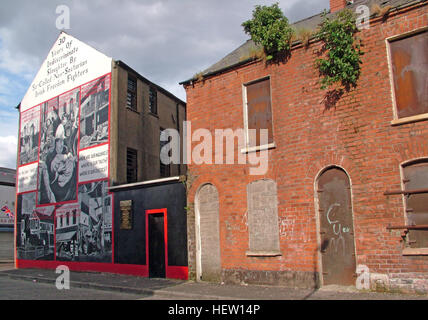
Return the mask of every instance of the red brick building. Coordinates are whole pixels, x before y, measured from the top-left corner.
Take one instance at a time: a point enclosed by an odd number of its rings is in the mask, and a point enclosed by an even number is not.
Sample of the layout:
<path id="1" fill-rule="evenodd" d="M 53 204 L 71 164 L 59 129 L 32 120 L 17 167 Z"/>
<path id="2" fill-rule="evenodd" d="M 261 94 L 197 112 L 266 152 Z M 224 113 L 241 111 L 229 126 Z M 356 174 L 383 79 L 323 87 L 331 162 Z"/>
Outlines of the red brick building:
<path id="1" fill-rule="evenodd" d="M 356 88 L 344 94 L 334 107 L 327 109 L 323 101 L 326 91 L 320 89 L 320 78 L 314 63 L 322 43 L 312 40 L 307 48 L 299 41 L 294 42 L 289 61 L 267 64 L 262 59 L 244 59 L 255 45 L 250 40 L 207 70 L 200 77 L 183 82 L 187 95 L 187 120 L 191 121 L 192 131 L 205 127 L 214 137 L 216 129 L 233 129 L 261 127 L 269 130 L 269 143 L 259 147 L 255 141 L 246 139 L 245 151 L 235 147 L 235 154 L 259 153 L 259 149 L 267 149 L 269 158 L 268 171 L 263 175 L 250 175 L 251 164 L 189 164 L 188 220 L 189 270 L 191 278 L 239 283 L 252 283 L 307 287 L 313 287 L 331 284 L 361 284 L 370 277 L 371 289 L 428 292 L 428 139 L 428 5 L 426 1 L 393 0 L 381 6 L 391 5 L 388 16 L 371 16 L 369 29 L 357 33 L 364 43 L 362 71 Z M 331 1 L 332 12 L 348 7 L 354 11 L 360 2 Z M 314 27 L 322 21 L 320 15 L 295 23 L 296 26 Z M 362 1 L 370 8 L 381 1 Z M 199 143 L 193 142 L 192 149 Z"/>

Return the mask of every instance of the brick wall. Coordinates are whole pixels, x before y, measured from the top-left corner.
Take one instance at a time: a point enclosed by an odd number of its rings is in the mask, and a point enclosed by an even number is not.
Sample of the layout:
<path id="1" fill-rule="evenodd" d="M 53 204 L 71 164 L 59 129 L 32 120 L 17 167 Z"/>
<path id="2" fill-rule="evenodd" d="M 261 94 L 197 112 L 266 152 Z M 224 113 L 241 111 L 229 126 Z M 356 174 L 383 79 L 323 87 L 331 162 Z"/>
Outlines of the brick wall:
<path id="1" fill-rule="evenodd" d="M 342 9 L 346 7 L 346 0 L 330 0 L 330 10 L 331 12 L 335 12 Z"/>
<path id="2" fill-rule="evenodd" d="M 263 62 L 251 63 L 186 87 L 188 108 L 188 120 L 192 122 L 192 130 L 207 128 L 214 134 L 215 129 L 244 128 L 243 119 L 242 84 L 266 76 L 270 76 L 272 92 L 273 126 L 276 148 L 269 151 L 269 169 L 265 176 L 249 176 L 249 165 L 189 165 L 188 169 L 195 178 L 188 194 L 188 202 L 193 204 L 196 190 L 205 183 L 211 183 L 218 189 L 220 205 L 220 231 L 222 275 L 241 274 L 240 279 L 258 279 L 261 273 L 275 273 L 282 276 L 273 277 L 271 283 L 297 286 L 295 278 L 317 280 L 315 275 L 320 269 L 320 261 L 314 186 L 318 174 L 325 168 L 332 165 L 341 166 L 351 178 L 356 252 L 356 263 L 366 265 L 372 273 L 388 275 L 428 273 L 428 256 L 403 256 L 401 231 L 387 231 L 386 226 L 406 224 L 402 196 L 383 196 L 386 190 L 401 189 L 400 164 L 409 160 L 428 156 L 428 130 L 427 121 L 392 126 L 393 114 L 390 79 L 385 38 L 428 26 L 427 4 L 422 4 L 391 15 L 386 21 L 375 19 L 371 21 L 371 28 L 359 34 L 364 43 L 363 69 L 357 89 L 345 94 L 334 108 L 326 109 L 323 102 L 325 92 L 320 90 L 318 73 L 314 66 L 320 43 L 311 44 L 308 49 L 298 47 L 293 49 L 291 58 L 287 62 L 267 65 Z M 277 182 L 278 202 L 278 216 L 281 256 L 273 257 L 250 257 L 246 255 L 249 245 L 247 218 L 247 184 L 259 179 L 271 179 Z M 311 286 L 304 280 L 304 286 Z"/>

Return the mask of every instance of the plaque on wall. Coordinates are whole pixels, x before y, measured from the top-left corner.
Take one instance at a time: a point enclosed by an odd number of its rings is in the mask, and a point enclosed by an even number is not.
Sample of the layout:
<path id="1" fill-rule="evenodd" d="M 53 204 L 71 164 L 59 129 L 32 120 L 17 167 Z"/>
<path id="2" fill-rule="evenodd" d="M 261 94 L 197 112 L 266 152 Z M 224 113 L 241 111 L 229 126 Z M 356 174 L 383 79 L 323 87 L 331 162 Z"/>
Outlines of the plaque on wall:
<path id="1" fill-rule="evenodd" d="M 128 200 L 126 201 L 120 201 L 120 210 L 121 214 L 120 229 L 125 230 L 131 230 L 132 228 L 132 200 Z"/>

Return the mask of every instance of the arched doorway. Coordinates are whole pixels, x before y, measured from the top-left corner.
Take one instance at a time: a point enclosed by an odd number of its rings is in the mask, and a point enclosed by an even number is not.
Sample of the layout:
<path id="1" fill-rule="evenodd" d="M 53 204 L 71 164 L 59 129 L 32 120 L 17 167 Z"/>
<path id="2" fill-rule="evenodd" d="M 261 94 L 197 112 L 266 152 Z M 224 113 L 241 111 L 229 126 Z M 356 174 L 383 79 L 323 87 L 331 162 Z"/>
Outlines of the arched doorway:
<path id="1" fill-rule="evenodd" d="M 354 233 L 350 179 L 344 170 L 338 167 L 331 167 L 322 172 L 317 181 L 317 192 L 318 196 L 321 242 L 320 246 L 322 265 L 323 285 L 337 284 L 338 285 L 355 285 L 355 280 L 354 275 L 356 271 Z"/>
<path id="2" fill-rule="evenodd" d="M 219 229 L 219 196 L 216 187 L 210 184 L 208 184 L 201 187 L 196 196 L 196 222 L 196 274 L 197 280 L 218 282 L 221 278 L 220 240 Z"/>

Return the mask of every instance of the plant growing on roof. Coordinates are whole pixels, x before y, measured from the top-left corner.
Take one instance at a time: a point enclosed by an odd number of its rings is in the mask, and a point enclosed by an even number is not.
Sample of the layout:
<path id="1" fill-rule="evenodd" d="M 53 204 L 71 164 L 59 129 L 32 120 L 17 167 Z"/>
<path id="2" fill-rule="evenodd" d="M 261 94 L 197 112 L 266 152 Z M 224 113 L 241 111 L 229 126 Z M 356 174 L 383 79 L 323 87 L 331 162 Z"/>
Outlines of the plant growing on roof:
<path id="1" fill-rule="evenodd" d="M 295 33 L 296 35 L 296 40 L 300 40 L 302 42 L 303 46 L 307 48 L 311 39 L 314 34 L 314 31 L 311 30 L 303 27 L 304 28 L 300 28 L 296 29 Z"/>
<path id="2" fill-rule="evenodd" d="M 356 87 L 357 82 L 361 72 L 361 66 L 362 62 L 360 58 L 362 54 L 360 41 L 356 39 L 355 34 L 358 30 L 356 24 L 356 19 L 352 11 L 348 10 L 343 10 L 337 14 L 334 18 L 328 18 L 326 12 L 323 13 L 323 21 L 317 34 L 317 38 L 324 43 L 322 51 L 327 53 L 326 58 L 317 59 L 317 64 L 321 77 L 321 89 L 325 89 L 330 86 L 338 83 L 344 87 L 348 92 L 351 87 Z"/>
<path id="3" fill-rule="evenodd" d="M 373 4 L 371 8 L 371 12 L 376 16 L 381 16 L 385 18 L 386 18 L 392 8 L 391 4 L 384 7 L 382 7 L 375 3 L 376 4 Z"/>
<path id="4" fill-rule="evenodd" d="M 266 60 L 270 60 L 278 53 L 284 51 L 289 52 L 291 47 L 291 38 L 293 34 L 293 30 L 290 26 L 288 20 L 285 16 L 280 8 L 279 9 L 278 2 L 270 6 L 264 6 L 256 5 L 254 10 L 252 19 L 245 21 L 242 25 L 244 28 L 245 33 L 249 34 L 255 43 L 263 46 L 266 56 Z"/>

